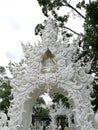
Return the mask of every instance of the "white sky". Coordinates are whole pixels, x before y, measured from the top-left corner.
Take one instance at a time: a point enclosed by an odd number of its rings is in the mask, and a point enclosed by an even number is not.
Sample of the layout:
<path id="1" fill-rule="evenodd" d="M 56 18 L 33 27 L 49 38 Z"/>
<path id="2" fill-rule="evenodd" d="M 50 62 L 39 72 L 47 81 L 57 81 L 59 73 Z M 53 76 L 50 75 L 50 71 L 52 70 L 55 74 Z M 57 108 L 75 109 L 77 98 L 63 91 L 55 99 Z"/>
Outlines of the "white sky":
<path id="1" fill-rule="evenodd" d="M 22 57 L 21 40 L 24 44 L 27 43 L 28 41 L 32 43 L 34 42 L 32 41 L 37 41 L 37 38 L 35 38 L 34 33 L 34 29 L 36 25 L 44 20 L 44 16 L 42 15 L 40 7 L 38 5 L 37 0 L 0 0 L 0 65 L 7 65 L 10 59 L 11 59 L 16 62 L 20 61 L 19 60 L 21 56 Z"/>
<path id="2" fill-rule="evenodd" d="M 45 18 L 42 13 L 40 8 L 37 2 L 37 0 L 0 0 L 0 65 L 2 65 L 6 66 L 9 62 L 9 60 L 11 60 L 17 62 L 18 62 L 23 55 L 21 46 L 21 42 L 23 42 L 25 45 L 28 41 L 32 44 L 35 42 L 33 41 L 37 42 L 37 37 L 35 37 L 34 33 L 34 29 L 37 24 L 43 22 Z M 79 21 L 71 20 L 69 23 L 70 26 L 78 32 L 81 32 L 81 27 L 80 18 Z"/>

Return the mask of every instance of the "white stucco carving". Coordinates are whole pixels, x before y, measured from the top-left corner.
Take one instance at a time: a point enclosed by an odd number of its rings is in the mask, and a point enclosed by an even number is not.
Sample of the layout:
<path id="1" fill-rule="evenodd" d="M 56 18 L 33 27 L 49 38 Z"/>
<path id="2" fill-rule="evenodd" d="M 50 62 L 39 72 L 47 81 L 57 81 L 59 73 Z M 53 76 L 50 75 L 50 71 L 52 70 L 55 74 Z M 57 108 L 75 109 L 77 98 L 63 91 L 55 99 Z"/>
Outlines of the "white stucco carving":
<path id="1" fill-rule="evenodd" d="M 66 114 L 66 124 L 68 122 L 70 129 L 73 130 L 74 127 L 75 129 L 75 123 L 73 128 L 72 124 L 73 125 L 71 120 L 73 113 L 71 106 L 69 109 L 63 105 L 61 101 L 60 100 L 59 104 L 55 104 L 55 109 L 54 109 L 50 107 L 50 113 L 49 114 L 52 121 L 51 122 L 49 127 L 51 127 L 49 128 L 53 130 L 57 128 L 57 124 L 56 120 L 57 116 L 65 116 Z"/>
<path id="2" fill-rule="evenodd" d="M 6 114 L 2 112 L 0 112 L 0 130 L 9 130 L 8 126 L 7 128 L 7 123 L 8 123 Z"/>
<path id="3" fill-rule="evenodd" d="M 73 41 L 74 42 L 70 44 L 68 41 L 68 38 L 65 37 L 64 41 L 60 40 L 62 39 L 58 39 L 58 29 L 56 26 L 55 21 L 49 19 L 46 24 L 42 34 L 42 43 L 38 44 L 38 46 L 33 46 L 29 44 L 25 45 L 22 44 L 23 52 L 24 50 L 25 59 L 23 60 L 18 64 L 9 64 L 9 69 L 12 71 L 13 77 L 11 81 L 11 85 L 13 88 L 12 90 L 13 98 L 8 114 L 10 118 L 9 122 L 9 130 L 28 130 L 30 129 L 31 119 L 33 100 L 34 102 L 38 96 L 42 94 L 48 89 L 50 93 L 52 93 L 56 91 L 60 91 L 64 94 L 68 93 L 68 97 L 70 101 L 73 101 L 73 111 L 75 118 L 75 122 L 77 130 L 96 130 L 93 126 L 94 113 L 90 101 L 91 100 L 90 93 L 92 89 L 91 83 L 93 82 L 93 78 L 90 74 L 86 73 L 90 70 L 85 66 L 86 67 L 81 67 L 80 62 L 74 62 L 76 53 L 78 48 L 78 39 Z"/>

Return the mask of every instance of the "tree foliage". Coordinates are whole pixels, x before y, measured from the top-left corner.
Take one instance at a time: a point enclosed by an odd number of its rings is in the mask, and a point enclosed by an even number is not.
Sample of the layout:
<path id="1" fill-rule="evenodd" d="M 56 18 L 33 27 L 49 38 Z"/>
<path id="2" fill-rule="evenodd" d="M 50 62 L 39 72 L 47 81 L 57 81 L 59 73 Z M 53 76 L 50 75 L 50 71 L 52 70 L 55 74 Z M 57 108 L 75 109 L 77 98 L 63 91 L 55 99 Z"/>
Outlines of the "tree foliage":
<path id="1" fill-rule="evenodd" d="M 84 42 L 85 44 L 84 49 L 90 50 L 88 52 L 90 51 L 91 53 L 91 50 L 94 55 L 98 54 L 98 1 L 94 1 L 96 2 L 93 2 L 89 4 L 87 4 L 86 9 L 86 17 L 84 25 L 85 34 L 84 38 Z M 92 48 L 89 48 L 90 47 Z"/>
<path id="2" fill-rule="evenodd" d="M 57 23 L 59 27 L 59 28 L 63 28 L 67 30 L 69 30 L 73 33 L 78 34 L 76 35 L 81 35 L 79 34 L 73 30 L 69 27 L 66 27 L 65 25 L 69 18 L 69 14 L 65 9 L 65 14 L 63 15 L 59 15 L 58 11 L 62 8 L 65 8 L 66 10 L 66 7 L 71 8 L 69 9 L 74 10 L 75 14 L 76 13 L 84 19 L 86 18 L 74 7 L 70 4 L 71 3 L 66 0 L 37 0 L 39 4 L 42 8 L 42 10 L 43 14 L 47 17 L 51 14 L 57 21 Z M 40 33 L 38 32 L 42 31 L 40 29 L 42 29 L 43 29 L 44 25 L 42 24 L 38 24 L 40 25 L 37 25 L 35 29 L 35 33 L 36 35 Z M 81 6 L 83 6 L 83 2 L 81 2 Z M 68 36 L 73 36 L 72 35 L 72 34 L 70 35 L 70 32 Z M 68 34 L 67 31 L 66 33 Z M 39 26 L 40 28 L 39 30 Z"/>
<path id="3" fill-rule="evenodd" d="M 44 100 L 43 97 L 38 97 L 36 101 L 33 106 L 33 114 L 35 115 L 44 116 L 48 116 L 49 112 L 49 109 L 48 109 Z"/>
<path id="4" fill-rule="evenodd" d="M 97 111 L 98 107 L 98 0 L 91 2 L 90 3 L 86 5 L 86 18 L 84 24 L 84 29 L 85 33 L 84 37 L 83 41 L 84 39 L 84 44 L 83 48 L 85 53 L 86 51 L 86 56 L 85 54 L 86 59 L 90 58 L 88 59 L 92 60 L 92 62 L 91 73 L 95 73 L 95 79 L 93 84 L 94 90 L 94 94 L 93 92 L 92 97 L 96 98 L 94 99 L 96 100 L 92 101 L 92 104 L 96 106 L 95 107 L 94 110 Z"/>
<path id="5" fill-rule="evenodd" d="M 58 92 L 59 93 L 53 93 L 55 94 L 51 95 L 52 102 L 50 106 L 46 104 L 43 98 L 44 97 L 38 97 L 36 101 L 33 105 L 33 113 L 34 115 L 43 116 L 49 116 L 49 113 L 50 109 L 48 108 L 52 107 L 50 108 L 55 109 L 56 107 L 56 105 L 61 105 L 59 103 L 61 102 L 65 107 L 66 109 L 66 107 L 69 108 L 70 106 L 69 101 L 68 103 L 68 98 Z"/>
<path id="6" fill-rule="evenodd" d="M 58 92 L 59 93 L 54 93 L 52 97 L 52 102 L 55 103 L 59 104 L 61 102 L 65 107 L 69 108 L 70 106 L 69 101 L 68 103 L 68 98 L 67 97 L 63 95 Z"/>
<path id="7" fill-rule="evenodd" d="M 11 90 L 10 81 L 6 74 L 6 69 L 4 67 L 0 66 L 0 110 L 5 112 L 6 114 L 10 105 L 11 95 Z"/>

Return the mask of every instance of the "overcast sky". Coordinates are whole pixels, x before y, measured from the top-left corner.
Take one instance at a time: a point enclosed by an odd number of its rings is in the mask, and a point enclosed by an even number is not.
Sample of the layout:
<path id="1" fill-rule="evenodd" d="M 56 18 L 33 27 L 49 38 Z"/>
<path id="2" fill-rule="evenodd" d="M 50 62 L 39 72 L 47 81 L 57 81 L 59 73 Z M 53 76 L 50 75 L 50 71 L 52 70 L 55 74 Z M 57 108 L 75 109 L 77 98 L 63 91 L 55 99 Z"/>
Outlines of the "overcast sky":
<path id="1" fill-rule="evenodd" d="M 37 24 L 43 22 L 45 18 L 42 13 L 40 8 L 37 2 L 37 0 L 0 0 L 0 65 L 5 65 L 5 66 L 9 63 L 9 59 L 10 60 L 17 62 L 21 59 L 23 55 L 21 46 L 21 42 L 23 42 L 25 45 L 28 41 L 32 44 L 38 40 L 36 36 L 35 38 L 34 31 L 34 29 Z M 74 27 L 77 32 L 81 32 L 81 25 L 80 21 L 82 20 L 78 19 L 80 20 L 76 22 L 75 20 L 69 22 L 69 25 L 71 25 L 73 29 L 74 29 Z"/>
<path id="2" fill-rule="evenodd" d="M 40 7 L 38 5 L 37 0 L 0 0 L 0 65 L 7 65 L 10 59 L 17 62 L 22 56 L 22 52 L 21 45 L 20 41 L 21 41 L 25 44 L 28 41 L 32 43 L 34 42 L 32 41 L 37 41 L 37 38 L 35 38 L 34 33 L 34 29 L 36 25 L 40 22 L 43 22 L 44 18 L 44 16 L 42 15 Z"/>

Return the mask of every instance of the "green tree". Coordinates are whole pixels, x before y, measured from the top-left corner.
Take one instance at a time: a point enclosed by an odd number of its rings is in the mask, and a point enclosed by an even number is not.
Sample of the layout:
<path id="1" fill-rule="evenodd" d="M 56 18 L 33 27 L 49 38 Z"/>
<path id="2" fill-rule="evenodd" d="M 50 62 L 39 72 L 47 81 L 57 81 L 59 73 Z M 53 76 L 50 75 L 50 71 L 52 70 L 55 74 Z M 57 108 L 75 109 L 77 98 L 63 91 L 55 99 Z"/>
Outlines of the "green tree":
<path id="1" fill-rule="evenodd" d="M 6 73 L 6 69 L 4 67 L 0 66 L 0 110 L 5 112 L 7 114 L 9 106 L 10 106 L 11 92 L 10 80 L 9 79 Z"/>
<path id="2" fill-rule="evenodd" d="M 55 103 L 59 104 L 60 102 L 65 106 L 68 108 L 70 107 L 70 105 L 68 101 L 68 98 L 67 97 L 63 95 L 58 92 L 59 93 L 54 93 L 52 97 L 50 98 L 52 98 L 52 102 Z"/>
<path id="3" fill-rule="evenodd" d="M 84 32 L 85 30 L 83 40 L 84 44 L 83 48 L 84 52 L 83 50 L 83 55 L 85 56 L 84 61 L 84 63 L 88 61 L 88 60 L 92 60 L 92 64 L 90 73 L 94 73 L 95 75 L 95 79 L 93 83 L 94 93 L 93 93 L 90 95 L 96 99 L 93 101 L 92 102 L 93 105 L 96 105 L 94 109 L 94 111 L 97 111 L 98 107 L 98 0 L 91 2 L 88 4 L 87 3 L 85 7 L 86 11 L 86 15 L 85 13 L 86 18 L 84 22 Z"/>
<path id="4" fill-rule="evenodd" d="M 49 112 L 49 111 L 48 107 L 47 107 L 45 102 L 43 98 L 44 97 L 38 97 L 36 101 L 33 106 L 33 113 L 34 115 L 43 116 L 48 116 Z"/>
<path id="5" fill-rule="evenodd" d="M 92 61 L 91 69 L 90 73 L 95 73 L 95 79 L 93 83 L 94 93 L 90 95 L 93 97 L 96 97 L 96 99 L 91 103 L 97 106 L 94 109 L 95 112 L 98 108 L 98 0 L 91 0 L 87 1 L 88 3 L 85 2 L 85 0 L 79 0 L 79 2 L 75 5 L 77 6 L 73 6 L 72 2 L 74 1 L 70 0 L 37 0 L 39 4 L 42 8 L 42 11 L 45 16 L 48 17 L 50 13 L 56 20 L 57 24 L 61 31 L 62 29 L 64 34 L 65 32 L 66 36 L 70 37 L 73 35 L 71 34 L 81 35 L 82 37 L 79 42 L 79 46 L 83 48 L 83 50 L 81 54 L 80 53 L 77 60 L 81 59 L 83 57 L 84 60 L 82 64 L 81 62 L 81 65 L 85 65 L 88 61 Z M 74 30 L 73 31 L 70 27 L 66 27 L 66 23 L 69 19 L 70 15 L 70 13 L 66 13 L 66 9 L 64 13 L 64 14 L 60 16 L 59 14 L 59 10 L 63 8 L 69 8 L 73 11 L 74 15 L 78 15 L 80 17 L 84 20 L 84 32 L 82 35 L 78 33 Z M 44 25 L 40 24 L 39 23 L 35 29 L 36 34 L 41 34 L 40 30 L 44 28 Z M 85 10 L 85 14 L 81 14 L 82 10 Z M 68 32 L 70 31 L 71 33 Z"/>
<path id="6" fill-rule="evenodd" d="M 80 10 L 79 12 L 77 8 L 82 9 L 80 8 L 85 6 L 85 2 L 84 0 L 81 2 L 79 3 L 81 4 L 77 4 L 76 7 L 72 6 L 71 4 L 71 0 L 70 1 L 66 0 L 37 0 L 40 6 L 42 7 L 42 11 L 45 16 L 48 17 L 51 11 L 51 15 L 57 20 L 57 23 L 59 27 L 60 28 L 71 31 L 71 32 L 75 34 L 80 35 L 80 34 L 76 32 L 77 31 L 71 29 L 70 27 L 66 27 L 66 23 L 68 20 L 70 16 L 70 13 L 66 12 L 66 11 L 65 9 L 65 14 L 63 15 L 59 15 L 59 10 L 61 10 L 63 8 L 67 9 L 66 8 L 66 7 L 74 11 L 74 13 L 79 15 L 81 18 L 85 19 L 85 18 L 82 14 Z M 38 24 L 36 28 L 35 29 L 35 34 L 39 34 L 40 30 L 44 28 L 45 27 L 41 24 Z M 64 33 L 66 32 L 67 36 L 72 36 L 72 34 L 71 34 L 66 31 L 64 31 Z"/>
<path id="7" fill-rule="evenodd" d="M 43 98 L 44 97 L 38 97 L 36 101 L 33 105 L 33 113 L 34 115 L 43 116 L 48 116 L 49 114 L 49 109 L 51 106 L 54 110 L 55 108 L 55 102 L 58 106 L 61 100 L 62 104 L 68 108 L 70 107 L 70 105 L 68 101 L 68 98 L 63 95 L 59 93 L 55 93 L 51 96 L 52 102 L 53 103 L 49 106 L 46 104 Z"/>

